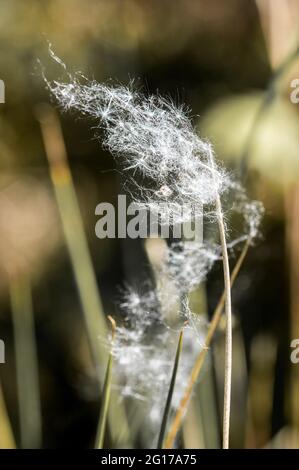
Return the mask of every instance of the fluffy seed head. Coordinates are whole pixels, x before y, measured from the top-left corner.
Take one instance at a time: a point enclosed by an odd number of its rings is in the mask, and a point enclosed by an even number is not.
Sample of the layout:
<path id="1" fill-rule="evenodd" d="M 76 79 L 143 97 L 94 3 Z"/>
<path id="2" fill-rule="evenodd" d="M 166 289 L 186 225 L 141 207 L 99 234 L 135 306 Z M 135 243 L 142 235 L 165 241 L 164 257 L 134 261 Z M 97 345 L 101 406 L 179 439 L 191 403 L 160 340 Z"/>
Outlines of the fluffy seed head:
<path id="1" fill-rule="evenodd" d="M 211 167 L 210 156 L 210 145 L 202 140 L 193 129 L 191 122 L 185 109 L 158 95 L 145 96 L 129 87 L 119 86 L 110 86 L 81 78 L 69 76 L 69 83 L 55 81 L 46 83 L 52 93 L 64 109 L 78 109 L 82 114 L 91 116 L 97 120 L 98 127 L 104 128 L 104 144 L 116 158 L 121 158 L 121 163 L 126 170 L 137 171 L 139 175 L 151 180 L 152 188 L 141 201 L 153 204 L 162 198 L 168 202 L 181 205 L 186 203 L 207 204 L 214 202 L 216 192 L 220 194 L 229 186 L 230 180 L 225 171 L 218 165 Z"/>

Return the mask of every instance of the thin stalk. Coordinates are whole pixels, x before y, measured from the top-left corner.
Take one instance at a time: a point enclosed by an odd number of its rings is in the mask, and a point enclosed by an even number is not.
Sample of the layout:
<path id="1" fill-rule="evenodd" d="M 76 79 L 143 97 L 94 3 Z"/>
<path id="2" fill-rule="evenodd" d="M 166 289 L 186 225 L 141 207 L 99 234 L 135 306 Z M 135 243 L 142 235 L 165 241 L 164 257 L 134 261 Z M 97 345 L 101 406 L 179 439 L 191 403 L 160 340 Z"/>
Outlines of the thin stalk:
<path id="1" fill-rule="evenodd" d="M 112 329 L 111 340 L 111 347 L 107 365 L 104 384 L 101 400 L 102 400 L 98 427 L 96 439 L 96 448 L 101 449 L 103 448 L 106 426 L 108 412 L 110 399 L 111 383 L 112 375 L 113 353 L 113 349 L 115 337 L 116 328 L 116 324 L 114 320 L 111 316 L 108 316 L 109 321 L 110 319 Z"/>
<path id="2" fill-rule="evenodd" d="M 165 433 L 167 425 L 171 404 L 175 385 L 178 367 L 181 353 L 182 349 L 183 333 L 183 328 L 180 333 L 176 352 L 174 364 L 170 383 L 166 402 L 163 415 L 158 441 L 157 448 L 162 449 L 163 448 Z"/>
<path id="3" fill-rule="evenodd" d="M 41 413 L 40 392 L 38 372 L 38 364 L 36 346 L 34 323 L 30 281 L 24 273 L 13 276 L 10 280 L 10 292 L 12 315 L 14 331 L 14 336 L 16 363 L 17 385 L 20 423 L 21 445 L 22 448 L 39 448 L 41 445 L 41 430 L 42 426 Z"/>
<path id="4" fill-rule="evenodd" d="M 216 197 L 216 209 L 217 213 L 220 238 L 222 249 L 223 270 L 225 291 L 225 308 L 226 324 L 225 347 L 224 383 L 223 419 L 223 439 L 222 446 L 224 450 L 229 448 L 230 413 L 231 401 L 231 390 L 232 368 L 232 318 L 231 295 L 231 287 L 229 263 L 226 240 L 224 222 L 220 198 L 218 194 Z"/>
<path id="5" fill-rule="evenodd" d="M 15 449 L 16 445 L 14 436 L 11 425 L 6 407 L 5 400 L 3 394 L 1 383 L 0 384 L 0 449 Z"/>
<path id="6" fill-rule="evenodd" d="M 107 331 L 105 317 L 100 296 L 98 290 L 94 271 L 82 220 L 78 201 L 68 162 L 67 154 L 60 124 L 58 118 L 51 107 L 44 107 L 39 114 L 41 129 L 47 157 L 49 162 L 50 172 L 65 237 L 77 285 L 86 324 L 86 328 L 93 358 L 98 369 L 100 364 L 103 363 L 106 357 L 106 352 L 105 348 L 99 340 L 100 335 L 106 335 Z"/>
<path id="7" fill-rule="evenodd" d="M 203 348 L 198 355 L 190 375 L 189 381 L 174 418 L 167 436 L 164 447 L 168 449 L 173 447 L 175 438 L 179 430 L 189 402 L 192 392 L 194 386 L 202 369 L 203 364 L 221 317 L 225 303 L 225 290 L 224 290 L 211 319 L 205 339 Z M 248 251 L 250 244 L 250 238 L 245 243 L 245 244 L 232 272 L 231 279 L 231 286 L 233 286 Z"/>
<path id="8" fill-rule="evenodd" d="M 47 157 L 49 162 L 51 176 L 67 246 L 69 253 L 77 286 L 85 321 L 87 334 L 90 346 L 91 353 L 95 366 L 99 383 L 103 383 L 103 370 L 101 365 L 105 363 L 107 355 L 106 349 L 98 338 L 105 336 L 107 332 L 106 322 L 99 290 L 98 290 L 96 278 L 86 237 L 78 201 L 70 169 L 61 127 L 58 117 L 51 106 L 44 105 L 37 110 Z M 109 424 L 112 438 L 115 443 L 122 441 L 122 445 L 129 445 L 129 429 L 124 408 L 115 398 L 114 406 L 109 409 Z"/>
<path id="9" fill-rule="evenodd" d="M 230 412 L 231 402 L 231 389 L 232 367 L 232 317 L 231 294 L 230 270 L 225 231 L 225 227 L 221 202 L 220 197 L 215 184 L 215 202 L 219 233 L 222 252 L 223 270 L 225 297 L 225 309 L 226 323 L 225 346 L 224 381 L 223 421 L 223 440 L 222 445 L 223 449 L 229 449 Z M 213 178 L 214 178 L 214 158 L 212 150 L 210 146 L 209 150 L 210 160 Z"/>

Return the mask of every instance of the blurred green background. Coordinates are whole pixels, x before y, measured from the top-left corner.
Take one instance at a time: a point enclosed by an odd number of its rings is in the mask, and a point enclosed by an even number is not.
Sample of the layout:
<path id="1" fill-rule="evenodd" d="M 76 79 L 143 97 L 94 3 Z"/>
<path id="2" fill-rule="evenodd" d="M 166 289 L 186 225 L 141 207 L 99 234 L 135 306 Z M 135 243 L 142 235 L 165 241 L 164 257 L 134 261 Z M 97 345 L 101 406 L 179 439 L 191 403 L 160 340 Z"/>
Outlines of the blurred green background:
<path id="1" fill-rule="evenodd" d="M 51 101 L 42 76 L 42 68 L 49 79 L 59 79 L 64 71 L 49 55 L 48 42 L 71 71 L 79 70 L 87 77 L 126 84 L 132 79 L 148 93 L 158 92 L 190 107 L 194 122 L 203 136 L 211 139 L 218 155 L 228 167 L 240 174 L 251 196 L 262 201 L 266 209 L 261 238 L 250 251 L 234 288 L 235 340 L 231 442 L 233 447 L 298 446 L 299 408 L 295 400 L 299 390 L 299 367 L 290 362 L 290 340 L 299 336 L 299 106 L 290 102 L 291 81 L 299 76 L 299 37 L 299 5 L 297 1 L 245 0 L 26 0 L 0 0 L 0 77 L 5 83 L 6 102 L 0 106 L 0 337 L 5 341 L 6 363 L 0 365 L 1 386 L 9 420 L 18 447 L 93 447 L 101 400 L 89 351 L 80 299 L 51 182 L 38 116 L 40 105 Z M 149 275 L 142 242 L 127 240 L 97 240 L 94 231 L 96 205 L 103 200 L 115 203 L 123 185 L 112 158 L 93 137 L 93 122 L 73 114 L 62 114 L 60 118 L 69 161 L 98 287 L 106 314 L 117 316 L 118 287 L 125 282 L 140 282 Z M 219 411 L 213 423 L 199 426 L 188 416 L 178 445 L 216 448 L 220 434 L 218 426 L 222 400 L 220 389 L 218 401 L 211 392 L 200 394 L 194 400 L 196 407 L 200 397 Z M 213 311 L 222 289 L 221 266 L 216 266 L 206 284 L 209 313 Z M 220 334 L 209 364 L 213 390 L 222 381 L 216 354 L 223 346 Z M 0 448 L 13 444 L 6 425 L 0 423 Z M 145 443 L 135 431 L 131 445 L 143 447 Z M 33 361 L 31 374 L 26 370 L 26 358 Z M 3 404 L 2 423 L 7 422 Z M 116 445 L 111 436 L 108 445 Z"/>

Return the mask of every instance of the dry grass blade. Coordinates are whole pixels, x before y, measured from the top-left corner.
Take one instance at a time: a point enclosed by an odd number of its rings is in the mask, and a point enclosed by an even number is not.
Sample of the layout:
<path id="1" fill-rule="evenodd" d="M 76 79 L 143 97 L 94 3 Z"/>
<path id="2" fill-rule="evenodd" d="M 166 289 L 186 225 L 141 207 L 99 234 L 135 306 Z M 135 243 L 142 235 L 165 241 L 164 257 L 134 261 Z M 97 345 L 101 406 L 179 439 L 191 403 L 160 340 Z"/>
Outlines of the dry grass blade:
<path id="1" fill-rule="evenodd" d="M 229 443 L 230 419 L 231 397 L 232 365 L 232 317 L 231 294 L 231 288 L 230 271 L 228 254 L 223 216 L 221 203 L 219 195 L 216 196 L 216 209 L 218 216 L 218 222 L 222 251 L 223 268 L 225 292 L 225 309 L 226 323 L 225 346 L 224 384 L 223 424 L 223 441 L 222 445 L 223 449 L 229 449 Z"/>
<path id="2" fill-rule="evenodd" d="M 112 374 L 113 352 L 113 348 L 115 336 L 116 328 L 116 324 L 114 320 L 110 315 L 108 318 L 111 323 L 112 328 L 111 343 L 111 348 L 108 360 L 105 377 L 104 385 L 101 399 L 102 401 L 99 421 L 96 440 L 96 448 L 101 449 L 103 448 L 105 433 L 108 411 L 110 399 L 111 383 Z"/>
<path id="3" fill-rule="evenodd" d="M 223 441 L 222 445 L 223 449 L 229 449 L 229 443 L 230 418 L 231 398 L 232 363 L 232 316 L 231 293 L 231 285 L 229 259 L 228 254 L 226 238 L 226 233 L 221 201 L 219 193 L 216 189 L 215 192 L 215 203 L 219 232 L 222 254 L 223 272 L 225 296 L 225 309 L 226 323 L 225 346 L 224 375 L 224 391 L 223 414 Z M 215 166 L 213 153 L 210 147 L 209 152 L 211 167 L 213 171 L 213 176 L 215 187 L 217 188 L 214 170 Z"/>
<path id="4" fill-rule="evenodd" d="M 204 361 L 218 325 L 222 314 L 225 302 L 225 292 L 223 292 L 221 297 L 215 310 L 207 332 L 203 348 L 200 352 L 194 365 L 190 377 L 189 382 L 172 423 L 165 442 L 165 448 L 172 448 L 174 444 L 174 441 L 180 427 L 189 402 L 193 388 L 197 380 L 203 365 Z M 240 270 L 249 248 L 250 244 L 249 238 L 244 245 L 241 253 L 231 274 L 231 285 L 232 287 Z"/>
<path id="5" fill-rule="evenodd" d="M 157 447 L 159 449 L 163 449 L 164 438 L 168 420 L 174 390 L 176 379 L 179 362 L 182 349 L 183 329 L 180 333 L 177 347 L 175 359 L 172 374 L 171 380 L 169 388 L 165 407 L 159 435 Z"/>

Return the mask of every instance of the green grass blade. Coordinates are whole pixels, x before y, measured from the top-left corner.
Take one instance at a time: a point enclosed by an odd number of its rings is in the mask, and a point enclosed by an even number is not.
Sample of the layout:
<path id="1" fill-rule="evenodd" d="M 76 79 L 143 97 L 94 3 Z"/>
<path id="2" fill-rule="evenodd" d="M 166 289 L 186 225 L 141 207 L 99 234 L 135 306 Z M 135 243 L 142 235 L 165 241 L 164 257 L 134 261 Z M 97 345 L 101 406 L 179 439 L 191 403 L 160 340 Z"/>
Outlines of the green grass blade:
<path id="1" fill-rule="evenodd" d="M 169 388 L 162 421 L 158 441 L 157 448 L 162 449 L 163 447 L 164 439 L 170 410 L 176 379 L 179 362 L 182 349 L 183 328 L 180 333 L 177 347 L 175 359 L 172 374 L 171 380 Z"/>
<path id="2" fill-rule="evenodd" d="M 100 293 L 98 287 L 82 219 L 76 192 L 71 173 L 59 118 L 49 105 L 42 105 L 37 109 L 37 114 L 40 124 L 47 157 L 49 162 L 51 176 L 66 242 L 71 261 L 80 299 L 92 356 L 100 384 L 104 382 L 103 371 L 107 356 L 106 348 L 99 339 L 107 334 L 106 317 L 104 313 Z M 124 407 L 118 401 L 112 392 L 111 400 L 115 403 L 109 410 L 109 425 L 112 439 L 115 445 L 130 446 L 130 432 Z"/>
<path id="3" fill-rule="evenodd" d="M 38 370 L 38 362 L 35 335 L 34 318 L 30 280 L 26 274 L 22 273 L 11 278 L 10 283 L 10 294 L 14 334 L 16 364 L 17 384 L 19 411 L 21 448 L 40 448 L 42 437 L 42 424 L 41 411 L 40 392 Z"/>
<path id="4" fill-rule="evenodd" d="M 113 349 L 115 334 L 116 326 L 115 322 L 112 317 L 108 317 L 112 325 L 112 329 L 111 348 L 108 360 L 106 371 L 104 384 L 102 396 L 102 401 L 99 421 L 96 440 L 96 448 L 101 449 L 103 448 L 106 426 L 108 412 L 110 399 L 111 382 L 112 376 L 113 353 Z"/>

